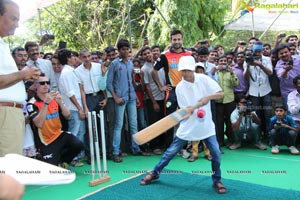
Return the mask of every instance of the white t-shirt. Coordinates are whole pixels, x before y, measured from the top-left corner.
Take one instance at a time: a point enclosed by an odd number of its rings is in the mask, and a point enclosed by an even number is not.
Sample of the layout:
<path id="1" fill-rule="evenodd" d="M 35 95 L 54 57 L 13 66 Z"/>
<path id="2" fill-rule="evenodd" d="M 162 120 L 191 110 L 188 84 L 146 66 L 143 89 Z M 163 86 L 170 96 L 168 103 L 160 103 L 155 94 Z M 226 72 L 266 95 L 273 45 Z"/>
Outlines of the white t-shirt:
<path id="1" fill-rule="evenodd" d="M 196 105 L 201 98 L 214 94 L 222 90 L 216 81 L 215 81 L 208 76 L 201 74 L 194 74 L 195 78 L 193 83 L 182 80 L 179 83 L 176 88 L 176 92 L 178 104 L 180 108 L 183 108 Z M 204 139 L 216 134 L 215 133 L 215 126 L 212 120 L 212 116 L 210 102 L 206 105 L 200 108 L 206 112 L 204 118 L 198 118 L 197 113 L 198 109 L 196 109 L 190 117 L 182 121 L 181 122 L 176 134 L 176 136 L 183 140 L 192 141 L 196 141 Z"/>
<path id="2" fill-rule="evenodd" d="M 3 89 L 0 89 L 0 101 L 3 102 L 12 102 L 23 103 L 27 97 L 27 94 L 26 94 L 24 82 L 21 80 L 15 84 Z M 18 69 L 16 64 L 10 52 L 8 45 L 4 42 L 2 38 L 0 36 L 0 56 L 1 54 L 0 63 L 0 75 L 5 75 L 13 73 L 18 72 Z"/>

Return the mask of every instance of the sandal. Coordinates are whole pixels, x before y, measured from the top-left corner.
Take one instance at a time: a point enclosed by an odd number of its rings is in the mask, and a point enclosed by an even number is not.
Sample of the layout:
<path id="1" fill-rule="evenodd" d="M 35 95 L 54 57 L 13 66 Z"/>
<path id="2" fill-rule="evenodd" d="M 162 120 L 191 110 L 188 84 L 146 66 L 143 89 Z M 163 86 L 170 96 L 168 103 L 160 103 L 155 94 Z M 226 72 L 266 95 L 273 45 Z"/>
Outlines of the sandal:
<path id="1" fill-rule="evenodd" d="M 212 156 L 210 155 L 206 155 L 204 156 L 207 160 L 211 161 L 212 160 Z"/>
<path id="2" fill-rule="evenodd" d="M 199 158 L 196 156 L 192 156 L 194 155 L 190 156 L 188 159 L 188 162 L 193 162 Z"/>
<path id="3" fill-rule="evenodd" d="M 118 163 L 122 162 L 122 158 L 121 157 L 117 155 L 113 155 L 113 161 L 117 163 Z"/>
<path id="4" fill-rule="evenodd" d="M 158 149 L 154 149 L 153 152 L 155 155 L 161 155 L 162 153 L 162 151 L 161 150 L 157 148 Z"/>
<path id="5" fill-rule="evenodd" d="M 134 156 L 150 156 L 151 154 L 147 152 L 141 151 L 137 152 L 133 151 L 132 154 Z"/>
<path id="6" fill-rule="evenodd" d="M 213 184 L 213 187 L 218 194 L 225 194 L 226 192 L 227 191 L 225 186 L 220 182 Z"/>
<path id="7" fill-rule="evenodd" d="M 159 177 L 159 175 L 156 175 L 152 172 L 151 172 L 147 175 L 142 179 L 141 178 L 140 185 L 145 185 L 149 184 L 154 180 L 158 179 Z"/>

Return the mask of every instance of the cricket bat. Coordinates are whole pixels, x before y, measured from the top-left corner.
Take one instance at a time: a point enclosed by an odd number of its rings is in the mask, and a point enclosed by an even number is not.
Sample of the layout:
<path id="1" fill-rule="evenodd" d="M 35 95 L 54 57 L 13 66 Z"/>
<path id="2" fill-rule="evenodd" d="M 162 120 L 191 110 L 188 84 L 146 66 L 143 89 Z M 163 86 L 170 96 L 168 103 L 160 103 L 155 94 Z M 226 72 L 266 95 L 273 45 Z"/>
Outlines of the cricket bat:
<path id="1" fill-rule="evenodd" d="M 186 109 L 182 108 L 172 113 L 160 120 L 133 135 L 133 138 L 138 145 L 142 145 L 160 135 L 176 125 L 181 121 L 188 118 L 191 114 Z M 197 108 L 202 104 L 199 103 L 192 107 L 194 111 Z"/>

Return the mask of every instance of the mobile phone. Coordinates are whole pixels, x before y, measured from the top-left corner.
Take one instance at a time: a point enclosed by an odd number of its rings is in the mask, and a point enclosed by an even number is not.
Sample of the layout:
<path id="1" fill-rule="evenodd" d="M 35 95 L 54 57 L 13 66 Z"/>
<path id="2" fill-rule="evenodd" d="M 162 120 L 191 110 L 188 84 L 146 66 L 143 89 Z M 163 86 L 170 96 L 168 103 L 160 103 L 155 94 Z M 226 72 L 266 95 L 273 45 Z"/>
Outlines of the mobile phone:
<path id="1" fill-rule="evenodd" d="M 57 85 L 53 85 L 51 88 L 51 91 L 56 92 L 58 91 L 58 86 Z"/>
<path id="2" fill-rule="evenodd" d="M 53 35 L 47 34 L 46 33 L 47 39 L 52 40 L 56 39 L 55 38 L 55 36 Z"/>
<path id="3" fill-rule="evenodd" d="M 288 62 L 288 65 L 293 66 L 293 60 L 291 58 Z"/>
<path id="4" fill-rule="evenodd" d="M 67 48 L 67 42 L 63 41 L 59 41 L 59 45 L 58 48 L 61 49 Z"/>
<path id="5" fill-rule="evenodd" d="M 286 33 L 283 33 L 279 35 L 281 37 L 279 38 L 283 38 L 286 37 Z"/>
<path id="6" fill-rule="evenodd" d="M 206 44 L 207 42 L 207 40 L 202 40 L 201 39 L 200 44 Z"/>

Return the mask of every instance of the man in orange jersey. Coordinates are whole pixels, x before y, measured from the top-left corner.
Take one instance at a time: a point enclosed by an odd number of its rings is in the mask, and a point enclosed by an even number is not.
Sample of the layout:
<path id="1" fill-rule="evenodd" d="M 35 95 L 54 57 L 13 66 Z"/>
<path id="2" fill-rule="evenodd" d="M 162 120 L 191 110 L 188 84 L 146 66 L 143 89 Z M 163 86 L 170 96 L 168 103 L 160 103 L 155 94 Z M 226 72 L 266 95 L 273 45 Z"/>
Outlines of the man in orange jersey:
<path id="1" fill-rule="evenodd" d="M 49 92 L 49 88 L 50 84 L 49 79 L 42 73 L 36 83 L 37 91 L 36 95 L 29 101 L 26 107 L 30 117 L 33 122 L 35 131 L 36 147 L 38 151 L 41 155 L 41 160 L 51 164 L 57 165 L 65 163 L 70 163 L 73 159 L 83 148 L 83 144 L 74 136 L 69 132 L 65 132 L 61 130 L 62 126 L 59 116 L 60 111 L 64 117 L 68 119 L 70 116 L 70 112 L 65 106 L 62 101 L 61 95 L 57 92 L 53 91 Z"/>
<path id="2" fill-rule="evenodd" d="M 166 91 L 166 115 L 170 114 L 176 110 L 178 106 L 176 98 L 175 89 L 177 84 L 181 81 L 182 77 L 178 70 L 178 66 L 179 60 L 182 56 L 189 56 L 193 53 L 185 50 L 182 46 L 183 42 L 183 33 L 179 30 L 173 30 L 170 35 L 171 39 L 171 46 L 169 50 L 165 52 L 163 52 L 157 60 L 154 66 L 152 73 L 153 78 L 155 82 L 161 91 Z M 165 144 L 167 148 L 172 142 L 174 134 L 174 127 L 166 133 L 165 138 Z M 164 68 L 166 79 L 166 84 L 162 85 L 159 80 L 158 71 L 162 68 Z"/>

